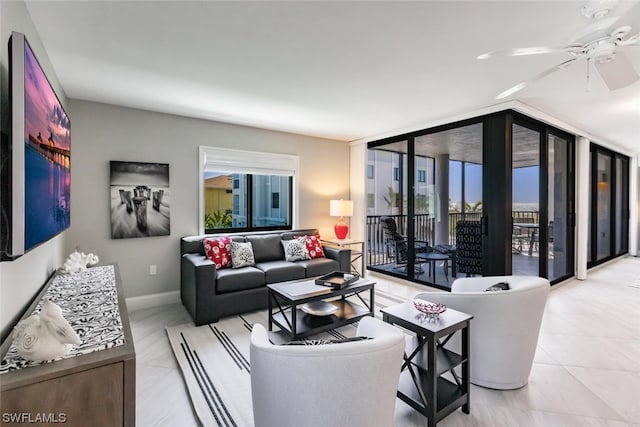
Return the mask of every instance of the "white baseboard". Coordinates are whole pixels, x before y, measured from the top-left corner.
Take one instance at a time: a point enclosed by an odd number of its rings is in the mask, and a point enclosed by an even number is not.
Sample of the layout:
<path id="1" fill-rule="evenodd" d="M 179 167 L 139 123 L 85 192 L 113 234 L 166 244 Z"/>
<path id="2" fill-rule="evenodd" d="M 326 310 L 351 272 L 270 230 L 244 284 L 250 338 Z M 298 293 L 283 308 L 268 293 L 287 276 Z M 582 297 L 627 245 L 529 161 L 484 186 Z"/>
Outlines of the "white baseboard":
<path id="1" fill-rule="evenodd" d="M 168 292 L 146 295 L 143 296 L 126 298 L 127 311 L 130 312 L 137 310 L 170 304 L 179 303 L 180 301 L 180 291 L 172 291 Z"/>

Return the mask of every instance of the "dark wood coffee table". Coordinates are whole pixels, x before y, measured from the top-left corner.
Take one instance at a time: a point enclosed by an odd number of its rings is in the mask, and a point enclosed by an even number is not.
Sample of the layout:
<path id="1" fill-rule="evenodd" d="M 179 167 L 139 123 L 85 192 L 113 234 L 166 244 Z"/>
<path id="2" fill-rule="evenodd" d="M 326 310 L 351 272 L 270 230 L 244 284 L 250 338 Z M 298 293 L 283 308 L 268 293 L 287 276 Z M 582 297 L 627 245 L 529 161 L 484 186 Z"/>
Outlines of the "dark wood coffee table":
<path id="1" fill-rule="evenodd" d="M 329 287 L 314 287 L 315 279 L 310 279 L 303 281 L 285 282 L 268 285 L 268 330 L 272 332 L 274 324 L 287 334 L 291 340 L 295 340 L 340 327 L 358 321 L 361 317 L 374 315 L 374 292 L 375 282 L 362 278 L 354 283 L 340 290 L 335 290 Z M 300 308 L 304 304 L 315 301 L 324 301 L 334 305 L 337 309 L 335 313 L 323 316 L 318 316 L 306 313 Z M 309 292 L 301 295 L 291 294 L 290 289 L 303 289 L 308 285 Z M 360 294 L 369 290 L 369 302 L 365 301 Z M 353 295 L 360 300 L 361 304 L 346 300 Z"/>

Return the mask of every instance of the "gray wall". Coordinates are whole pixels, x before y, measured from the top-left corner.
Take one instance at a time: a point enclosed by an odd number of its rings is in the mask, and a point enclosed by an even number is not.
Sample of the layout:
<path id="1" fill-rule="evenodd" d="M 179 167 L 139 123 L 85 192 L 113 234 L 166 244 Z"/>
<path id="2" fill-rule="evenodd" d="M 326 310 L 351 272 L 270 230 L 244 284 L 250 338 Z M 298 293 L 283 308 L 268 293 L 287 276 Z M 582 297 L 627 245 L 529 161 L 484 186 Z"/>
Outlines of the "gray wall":
<path id="1" fill-rule="evenodd" d="M 72 227 L 65 237 L 65 254 L 75 248 L 96 253 L 102 261 L 118 261 L 126 297 L 133 297 L 179 290 L 179 237 L 198 233 L 198 146 L 202 145 L 247 150 L 299 155 L 300 161 L 299 227 L 317 227 L 324 235 L 333 236 L 333 228 L 336 218 L 329 217 L 329 199 L 349 197 L 349 147 L 347 143 L 145 111 L 84 101 L 70 100 L 69 114 L 72 120 L 71 205 Z M 109 178 L 109 160 L 170 163 L 171 215 L 171 236 L 111 240 L 110 235 Z M 149 276 L 150 264 L 157 264 L 157 276 Z"/>
<path id="2" fill-rule="evenodd" d="M 28 304 L 55 269 L 61 265 L 63 258 L 63 240 L 67 231 L 59 235 L 14 261 L 0 263 L 0 317 L 1 337 L 5 336 L 13 326 L 19 315 L 27 308 Z M 8 51 L 8 43 L 12 31 L 20 32 L 24 34 L 66 110 L 69 112 L 67 100 L 54 72 L 52 66 L 24 3 L 20 1 L 0 2 L 0 112 L 2 133 L 6 134 L 9 129 L 8 111 L 9 106 L 8 71 L 9 64 Z"/>

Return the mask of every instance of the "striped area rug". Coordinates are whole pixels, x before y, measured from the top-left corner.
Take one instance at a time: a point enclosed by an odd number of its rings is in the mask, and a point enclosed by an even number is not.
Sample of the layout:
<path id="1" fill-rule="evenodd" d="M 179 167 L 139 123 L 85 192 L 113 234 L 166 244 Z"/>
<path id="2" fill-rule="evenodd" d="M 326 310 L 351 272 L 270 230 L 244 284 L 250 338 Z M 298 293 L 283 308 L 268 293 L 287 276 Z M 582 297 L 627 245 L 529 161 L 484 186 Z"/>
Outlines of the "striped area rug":
<path id="1" fill-rule="evenodd" d="M 267 309 L 222 319 L 217 323 L 196 327 L 192 324 L 168 327 L 167 332 L 173 351 L 183 374 L 196 413 L 203 426 L 253 426 L 253 417 L 250 380 L 251 368 L 249 358 L 250 335 L 253 324 L 260 323 L 267 326 L 268 316 Z M 376 289 L 375 294 L 375 316 L 381 318 L 380 308 L 404 302 L 406 299 Z M 354 336 L 358 324 L 351 324 L 311 337 L 325 339 L 338 339 Z M 279 339 L 277 335 L 273 337 L 274 341 Z"/>

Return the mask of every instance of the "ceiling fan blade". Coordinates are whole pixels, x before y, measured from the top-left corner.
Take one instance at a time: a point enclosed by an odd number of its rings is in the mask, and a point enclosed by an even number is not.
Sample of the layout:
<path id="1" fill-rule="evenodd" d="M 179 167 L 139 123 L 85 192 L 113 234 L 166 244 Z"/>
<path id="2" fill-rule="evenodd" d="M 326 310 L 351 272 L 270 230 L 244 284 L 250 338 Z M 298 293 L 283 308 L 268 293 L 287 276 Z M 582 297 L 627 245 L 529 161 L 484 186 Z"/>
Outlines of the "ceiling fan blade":
<path id="1" fill-rule="evenodd" d="M 614 59 L 607 63 L 601 63 L 595 62 L 595 66 L 603 80 L 611 91 L 626 87 L 627 86 L 632 84 L 640 79 L 640 77 L 627 57 L 623 52 L 618 51 Z"/>
<path id="2" fill-rule="evenodd" d="M 514 56 L 519 56 L 543 54 L 557 52 L 568 52 L 570 53 L 582 47 L 575 45 L 569 45 L 571 46 L 555 47 L 545 46 L 521 48 L 498 50 L 484 53 L 478 56 L 477 59 L 487 59 L 495 57 Z"/>
<path id="3" fill-rule="evenodd" d="M 584 55 L 580 55 L 548 69 L 536 75 L 527 81 L 519 83 L 496 96 L 496 99 L 502 99 L 507 97 L 523 89 L 533 83 L 557 71 L 567 67 L 571 65 L 580 59 L 584 57 Z"/>
<path id="4" fill-rule="evenodd" d="M 640 33 L 639 33 L 629 37 L 628 38 L 617 43 L 617 45 L 624 46 L 640 46 Z"/>

